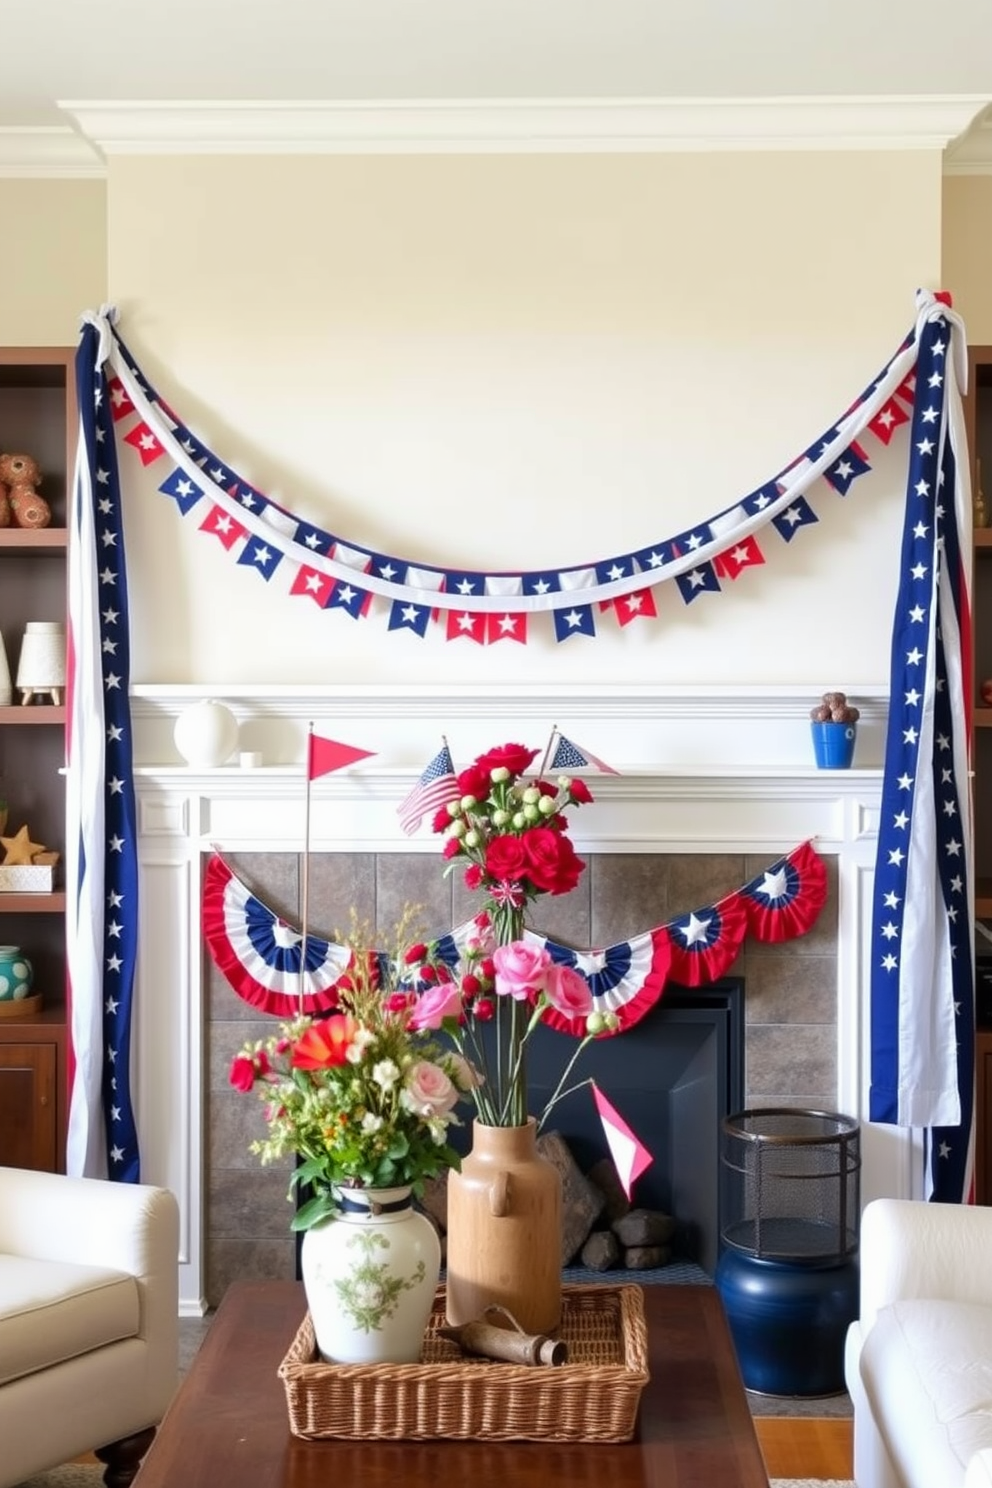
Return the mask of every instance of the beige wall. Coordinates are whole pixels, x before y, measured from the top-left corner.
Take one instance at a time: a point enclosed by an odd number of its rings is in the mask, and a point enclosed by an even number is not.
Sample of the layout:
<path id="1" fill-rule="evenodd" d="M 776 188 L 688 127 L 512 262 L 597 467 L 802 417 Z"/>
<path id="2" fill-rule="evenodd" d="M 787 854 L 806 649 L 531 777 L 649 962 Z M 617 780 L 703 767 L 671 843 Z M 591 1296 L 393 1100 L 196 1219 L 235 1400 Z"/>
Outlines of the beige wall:
<path id="1" fill-rule="evenodd" d="M 964 316 L 969 342 L 976 345 L 992 343 L 992 175 L 948 177 L 944 182 L 943 275 L 945 285 L 953 294 L 955 308 Z"/>
<path id="2" fill-rule="evenodd" d="M 0 179 L 0 345 L 75 345 L 81 312 L 105 302 L 107 273 L 106 188 L 102 181 Z"/>
<path id="3" fill-rule="evenodd" d="M 279 500 L 342 536 L 414 559 L 469 566 L 573 564 L 656 541 L 719 510 L 784 466 L 837 417 L 886 360 L 913 321 L 915 288 L 940 281 L 940 160 L 935 154 L 818 155 L 113 159 L 109 177 L 109 286 L 125 336 L 145 371 L 215 450 Z M 885 679 L 905 465 L 881 458 L 878 474 L 845 501 L 824 489 L 818 528 L 790 545 L 768 536 L 766 568 L 686 608 L 671 584 L 659 591 L 660 618 L 621 629 L 605 616 L 597 641 L 555 645 L 548 620 L 535 622 L 527 648 L 390 634 L 380 614 L 360 624 L 288 596 L 288 580 L 265 586 L 204 537 L 128 463 L 128 547 L 133 575 L 135 681 L 494 681 L 807 682 L 841 686 Z"/>

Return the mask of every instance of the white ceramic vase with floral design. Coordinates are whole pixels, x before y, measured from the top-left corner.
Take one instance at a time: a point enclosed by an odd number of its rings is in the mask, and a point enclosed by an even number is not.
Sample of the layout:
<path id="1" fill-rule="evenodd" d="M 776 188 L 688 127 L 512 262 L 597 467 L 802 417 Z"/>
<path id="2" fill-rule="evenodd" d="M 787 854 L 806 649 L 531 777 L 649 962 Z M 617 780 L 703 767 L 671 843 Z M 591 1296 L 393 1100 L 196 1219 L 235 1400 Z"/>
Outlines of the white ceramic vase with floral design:
<path id="1" fill-rule="evenodd" d="M 410 1363 L 419 1360 L 440 1274 L 441 1254 L 437 1233 L 429 1220 L 413 1208 L 410 1187 L 382 1189 L 342 1188 L 334 1191 L 341 1212 L 305 1231 L 301 1248 L 302 1278 L 320 1356 L 327 1362 L 347 1364 Z"/>

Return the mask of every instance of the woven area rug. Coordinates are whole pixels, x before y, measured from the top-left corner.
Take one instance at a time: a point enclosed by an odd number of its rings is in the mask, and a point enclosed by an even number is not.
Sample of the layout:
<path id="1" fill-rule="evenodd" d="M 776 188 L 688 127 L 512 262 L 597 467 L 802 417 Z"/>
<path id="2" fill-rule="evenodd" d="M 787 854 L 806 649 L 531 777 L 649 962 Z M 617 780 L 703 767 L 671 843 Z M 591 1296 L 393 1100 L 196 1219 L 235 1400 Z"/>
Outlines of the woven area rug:
<path id="1" fill-rule="evenodd" d="M 104 1467 L 98 1463 L 91 1464 L 67 1464 L 33 1476 L 25 1481 L 17 1488 L 102 1488 Z"/>
<path id="2" fill-rule="evenodd" d="M 777 1478 L 770 1480 L 770 1488 L 856 1488 L 856 1484 L 851 1480 L 842 1480 L 832 1479 L 828 1480 L 807 1478 L 803 1479 L 785 1479 Z"/>

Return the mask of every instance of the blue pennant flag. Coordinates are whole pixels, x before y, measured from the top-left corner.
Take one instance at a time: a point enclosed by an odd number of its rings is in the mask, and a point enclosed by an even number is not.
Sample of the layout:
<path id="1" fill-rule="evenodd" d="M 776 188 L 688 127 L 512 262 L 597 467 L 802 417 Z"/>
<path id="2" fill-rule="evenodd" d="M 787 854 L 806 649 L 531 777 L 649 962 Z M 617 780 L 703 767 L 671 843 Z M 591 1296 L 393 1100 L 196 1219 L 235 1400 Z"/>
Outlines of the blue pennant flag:
<path id="1" fill-rule="evenodd" d="M 804 496 L 797 496 L 788 507 L 771 519 L 773 525 L 786 542 L 790 542 L 797 531 L 803 526 L 817 523 L 819 519 Z"/>
<path id="2" fill-rule="evenodd" d="M 409 565 L 387 555 L 371 553 L 368 572 L 388 582 L 400 584 L 405 583 Z"/>
<path id="3" fill-rule="evenodd" d="M 312 553 L 321 554 L 329 553 L 334 542 L 332 535 L 306 522 L 299 522 L 296 526 L 293 538 L 294 542 L 298 543 Z"/>
<path id="4" fill-rule="evenodd" d="M 522 575 L 523 589 L 524 594 L 531 595 L 541 595 L 561 591 L 561 583 L 559 574 L 555 571 L 547 571 L 545 572 L 530 572 Z"/>
<path id="5" fill-rule="evenodd" d="M 638 566 L 642 571 L 655 573 L 679 556 L 679 552 L 672 541 L 662 541 L 655 546 L 637 551 L 632 555 Z"/>
<path id="6" fill-rule="evenodd" d="M 388 630 L 409 630 L 421 637 L 425 636 L 431 613 L 431 608 L 427 606 L 417 605 L 409 601 L 397 600 L 391 606 L 388 622 Z"/>
<path id="7" fill-rule="evenodd" d="M 485 576 L 482 572 L 444 571 L 444 589 L 446 593 L 467 596 L 480 596 L 485 594 Z"/>
<path id="8" fill-rule="evenodd" d="M 184 517 L 204 494 L 203 490 L 178 466 L 157 489 L 163 493 L 173 498 Z"/>
<path id="9" fill-rule="evenodd" d="M 675 581 L 686 604 L 690 603 L 703 592 L 721 592 L 721 586 L 712 563 L 707 562 L 687 572 L 676 576 Z"/>
<path id="10" fill-rule="evenodd" d="M 846 496 L 853 481 L 870 470 L 870 464 L 855 445 L 851 445 L 844 451 L 837 461 L 824 472 L 824 479 L 840 494 Z"/>
<path id="11" fill-rule="evenodd" d="M 595 564 L 595 569 L 597 580 L 600 584 L 609 583 L 629 576 L 634 573 L 634 557 L 631 553 Z"/>
<path id="12" fill-rule="evenodd" d="M 769 482 L 745 497 L 740 504 L 748 515 L 754 515 L 764 512 L 770 504 L 778 500 L 782 493 L 775 482 Z"/>
<path id="13" fill-rule="evenodd" d="M 596 633 L 592 607 L 588 605 L 575 605 L 565 608 L 555 609 L 553 613 L 556 641 L 561 642 L 577 634 L 592 636 Z"/>
<path id="14" fill-rule="evenodd" d="M 346 581 L 338 580 L 332 584 L 324 609 L 344 609 L 355 619 L 362 619 L 372 594 Z"/>
<path id="15" fill-rule="evenodd" d="M 255 568 L 267 582 L 278 567 L 284 555 L 277 549 L 266 543 L 264 539 L 249 536 L 237 560 L 238 565 Z"/>

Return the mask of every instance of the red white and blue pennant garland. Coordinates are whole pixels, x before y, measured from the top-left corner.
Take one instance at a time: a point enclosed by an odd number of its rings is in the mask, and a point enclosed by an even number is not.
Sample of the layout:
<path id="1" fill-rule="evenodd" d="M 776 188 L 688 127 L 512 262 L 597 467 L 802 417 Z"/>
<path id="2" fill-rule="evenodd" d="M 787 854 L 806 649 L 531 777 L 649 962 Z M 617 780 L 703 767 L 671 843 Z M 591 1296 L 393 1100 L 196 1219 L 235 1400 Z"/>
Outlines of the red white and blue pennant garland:
<path id="1" fill-rule="evenodd" d="M 557 641 L 596 633 L 595 611 L 611 611 L 620 625 L 657 615 L 654 589 L 673 580 L 686 604 L 765 561 L 756 533 L 771 528 L 786 542 L 818 519 L 810 498 L 820 481 L 843 497 L 871 467 L 868 439 L 888 444 L 896 430 L 908 424 L 914 396 L 919 331 L 926 305 L 915 328 L 878 375 L 818 440 L 762 485 L 690 529 L 665 536 L 643 547 L 580 566 L 551 567 L 538 571 L 494 572 L 475 567 L 424 564 L 372 549 L 307 522 L 257 489 L 197 438 L 153 388 L 115 330 L 116 311 L 100 312 L 108 351 L 111 405 L 118 436 L 147 467 L 162 461 L 168 468 L 157 488 L 174 501 L 180 513 L 220 541 L 239 566 L 252 569 L 269 583 L 278 572 L 291 594 L 360 620 L 385 604 L 388 629 L 425 636 L 432 621 L 444 624 L 447 639 L 468 638 L 481 644 L 510 639 L 526 643 L 531 616 L 550 614 Z"/>
<path id="2" fill-rule="evenodd" d="M 826 866 L 809 841 L 715 904 L 699 908 L 606 949 L 579 951 L 527 930 L 526 939 L 546 947 L 554 960 L 574 966 L 588 981 L 596 1010 L 616 1014 L 620 1031 L 637 1023 L 663 994 L 667 981 L 696 987 L 719 979 L 737 958 L 747 933 L 766 943 L 778 943 L 805 934 L 815 922 L 827 898 Z M 335 985 L 347 968 L 349 951 L 341 945 L 308 935 L 302 987 L 300 977 L 303 936 L 250 891 L 216 853 L 207 861 L 203 897 L 204 935 L 213 960 L 239 996 L 259 1010 L 280 1017 L 324 1012 L 337 1005 Z M 477 930 L 471 920 L 436 938 L 439 958 L 456 974 L 465 942 Z M 561 1031 L 581 1035 L 585 1028 L 551 1012 L 546 1020 Z"/>

